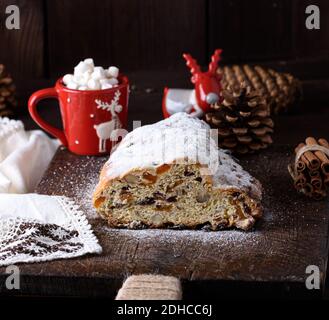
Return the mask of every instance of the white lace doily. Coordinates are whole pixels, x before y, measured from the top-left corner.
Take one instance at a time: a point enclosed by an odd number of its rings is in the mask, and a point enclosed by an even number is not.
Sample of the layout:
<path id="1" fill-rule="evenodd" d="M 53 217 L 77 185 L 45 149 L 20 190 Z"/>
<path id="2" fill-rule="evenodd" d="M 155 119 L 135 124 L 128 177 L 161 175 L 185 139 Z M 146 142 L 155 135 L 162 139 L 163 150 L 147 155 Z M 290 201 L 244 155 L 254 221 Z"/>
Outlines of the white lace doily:
<path id="1" fill-rule="evenodd" d="M 36 262 L 75 257 L 90 253 L 101 253 L 102 250 L 84 214 L 73 201 L 66 197 L 54 196 L 48 196 L 32 194 L 25 195 L 9 195 L 10 199 L 6 200 L 5 195 L 0 195 L 0 266 L 9 265 L 22 262 Z M 11 209 L 7 206 L 10 201 Z M 9 210 L 4 210 L 6 205 Z M 56 217 L 51 218 L 55 213 Z M 20 212 L 23 208 L 24 212 Z"/>

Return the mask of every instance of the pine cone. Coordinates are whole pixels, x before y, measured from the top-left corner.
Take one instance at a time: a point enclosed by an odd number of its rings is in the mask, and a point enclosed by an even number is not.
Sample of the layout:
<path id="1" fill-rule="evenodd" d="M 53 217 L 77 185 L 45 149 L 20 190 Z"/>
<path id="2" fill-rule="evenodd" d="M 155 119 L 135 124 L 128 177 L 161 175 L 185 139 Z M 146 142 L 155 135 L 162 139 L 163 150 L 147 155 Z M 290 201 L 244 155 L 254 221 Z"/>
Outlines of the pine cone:
<path id="1" fill-rule="evenodd" d="M 271 69 L 267 69 L 259 66 L 242 65 L 244 66 L 236 65 L 221 67 L 216 71 L 222 75 L 222 86 L 224 89 L 229 86 L 235 89 L 239 88 L 241 83 L 245 83 L 246 85 L 251 87 L 252 90 L 257 90 L 266 100 L 271 109 L 271 113 L 275 114 L 286 111 L 300 100 L 302 95 L 301 84 L 299 80 L 295 78 L 290 74 L 277 72 Z"/>
<path id="2" fill-rule="evenodd" d="M 12 79 L 10 75 L 6 72 L 4 64 L 0 64 L 0 117 L 10 117 L 14 115 L 14 110 L 17 106 L 17 102 L 15 97 L 15 93 L 16 89 Z"/>
<path id="3" fill-rule="evenodd" d="M 243 85 L 238 87 L 232 88 L 228 87 L 228 89 L 222 91 L 223 100 L 219 104 L 211 105 L 211 111 L 205 115 L 205 121 L 213 128 L 218 129 L 218 138 L 219 147 L 232 150 L 233 152 L 242 154 L 256 151 L 265 148 L 272 143 L 272 136 L 274 124 L 270 116 L 270 110 L 264 98 L 249 87 Z"/>

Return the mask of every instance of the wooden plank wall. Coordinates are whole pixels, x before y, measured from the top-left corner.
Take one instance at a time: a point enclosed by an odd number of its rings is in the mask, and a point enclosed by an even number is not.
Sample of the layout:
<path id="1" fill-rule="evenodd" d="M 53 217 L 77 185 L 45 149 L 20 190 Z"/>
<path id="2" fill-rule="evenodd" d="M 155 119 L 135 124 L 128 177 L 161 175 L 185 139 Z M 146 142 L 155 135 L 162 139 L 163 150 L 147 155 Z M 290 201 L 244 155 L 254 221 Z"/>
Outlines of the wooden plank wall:
<path id="1" fill-rule="evenodd" d="M 42 0 L 0 0 L 0 63 L 4 63 L 14 76 L 15 78 L 20 77 L 28 77 L 35 78 L 44 76 L 44 35 L 45 29 L 43 3 Z M 5 11 L 7 6 L 13 4 L 19 6 L 20 10 L 20 30 L 6 30 L 5 23 L 6 16 Z"/>
<path id="2" fill-rule="evenodd" d="M 126 69 L 154 68 L 170 66 L 175 66 L 182 52 L 188 50 L 192 52 L 200 59 L 205 58 L 206 12 L 206 1 L 200 0 L 131 0 L 91 1 L 77 0 L 73 1 L 57 0 L 58 1 L 47 1 L 49 54 L 49 66 L 51 76 L 71 69 L 80 58 L 90 56 L 95 58 L 98 63 L 106 65 L 110 62 Z M 81 33 L 78 37 L 73 31 L 74 29 Z"/>
<path id="3" fill-rule="evenodd" d="M 315 63 L 316 68 L 309 67 L 310 72 L 304 72 L 303 77 L 324 77 L 329 71 L 324 69 L 322 61 L 328 68 L 329 46 L 329 18 L 329 1 L 323 0 L 144 0 L 0 0 L 0 63 L 5 63 L 15 77 L 32 79 L 48 77 L 54 78 L 70 70 L 82 57 L 94 57 L 98 64 L 105 65 L 112 63 L 118 65 L 125 70 L 153 69 L 185 67 L 180 54 L 185 51 L 191 52 L 201 64 L 206 64 L 215 47 L 224 47 L 224 63 L 249 62 L 288 61 L 288 70 L 290 65 Z M 308 4 L 317 4 L 321 11 L 321 29 L 309 31 L 305 27 L 305 9 Z M 21 12 L 21 30 L 6 30 L 5 25 L 5 7 L 10 4 L 17 4 Z"/>

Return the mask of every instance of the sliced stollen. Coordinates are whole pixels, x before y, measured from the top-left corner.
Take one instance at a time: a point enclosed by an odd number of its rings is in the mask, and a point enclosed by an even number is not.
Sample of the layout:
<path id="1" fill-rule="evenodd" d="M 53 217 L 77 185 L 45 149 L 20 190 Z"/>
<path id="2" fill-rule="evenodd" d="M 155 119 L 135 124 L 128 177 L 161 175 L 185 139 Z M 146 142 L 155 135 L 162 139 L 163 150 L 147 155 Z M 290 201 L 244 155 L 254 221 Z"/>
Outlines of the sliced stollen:
<path id="1" fill-rule="evenodd" d="M 93 203 L 101 217 L 107 220 L 110 226 L 135 228 L 146 227 L 158 228 L 162 227 L 185 228 L 198 228 L 202 227 L 212 230 L 234 227 L 246 230 L 253 226 L 257 218 L 261 216 L 262 210 L 260 203 L 262 190 L 261 185 L 256 179 L 252 177 L 226 152 L 218 148 L 209 126 L 204 122 L 185 113 L 177 113 L 169 118 L 154 124 L 140 127 L 127 134 L 102 169 L 99 182 L 93 196 Z"/>

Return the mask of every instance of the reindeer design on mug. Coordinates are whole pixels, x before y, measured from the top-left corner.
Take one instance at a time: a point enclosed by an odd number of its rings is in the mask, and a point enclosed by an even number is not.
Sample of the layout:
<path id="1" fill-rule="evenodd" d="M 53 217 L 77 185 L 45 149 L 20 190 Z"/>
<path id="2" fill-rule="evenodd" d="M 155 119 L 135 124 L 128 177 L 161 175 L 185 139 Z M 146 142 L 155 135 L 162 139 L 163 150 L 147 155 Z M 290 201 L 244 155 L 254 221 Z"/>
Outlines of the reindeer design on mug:
<path id="1" fill-rule="evenodd" d="M 110 104 L 103 102 L 100 100 L 95 100 L 98 108 L 109 111 L 111 113 L 112 119 L 109 121 L 94 125 L 94 128 L 99 139 L 99 152 L 106 152 L 106 143 L 108 139 L 111 139 L 111 148 L 115 144 L 117 140 L 115 134 L 115 130 L 122 128 L 122 125 L 119 118 L 117 113 L 120 113 L 123 109 L 121 105 L 118 104 L 120 95 L 120 91 L 117 91 L 114 98 Z"/>
<path id="2" fill-rule="evenodd" d="M 204 113 L 210 109 L 210 105 L 220 101 L 221 84 L 220 83 L 221 77 L 217 72 L 218 63 L 221 58 L 222 49 L 217 49 L 213 54 L 207 71 L 202 72 L 200 67 L 196 61 L 190 54 L 183 54 L 184 59 L 186 60 L 186 64 L 189 68 L 192 75 L 191 81 L 194 85 L 194 89 L 174 89 L 164 88 L 164 95 L 162 105 L 163 114 L 165 118 L 177 112 L 186 112 L 196 117 L 202 117 Z"/>

